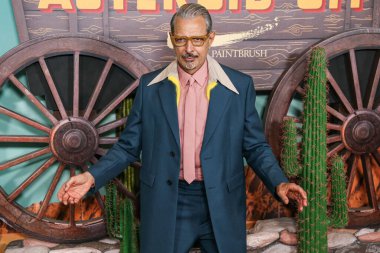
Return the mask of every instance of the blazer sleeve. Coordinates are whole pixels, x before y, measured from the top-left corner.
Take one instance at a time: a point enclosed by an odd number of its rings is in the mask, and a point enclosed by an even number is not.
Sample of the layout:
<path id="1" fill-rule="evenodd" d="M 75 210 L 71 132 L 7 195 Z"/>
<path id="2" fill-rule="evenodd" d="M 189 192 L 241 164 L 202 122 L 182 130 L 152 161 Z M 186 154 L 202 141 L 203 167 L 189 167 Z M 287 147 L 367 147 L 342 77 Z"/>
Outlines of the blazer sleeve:
<path id="1" fill-rule="evenodd" d="M 255 100 L 256 96 L 252 79 L 250 79 L 246 94 L 245 115 L 243 145 L 243 153 L 247 162 L 250 166 L 261 179 L 271 193 L 278 199 L 278 197 L 275 191 L 275 187 L 282 182 L 289 182 L 279 165 L 277 160 L 274 155 L 271 148 L 265 138 L 260 118 L 259 119 L 258 113 L 255 107 Z"/>
<path id="2" fill-rule="evenodd" d="M 89 172 L 95 177 L 95 187 L 90 191 L 94 192 L 106 184 L 110 180 L 119 175 L 129 164 L 139 160 L 141 151 L 142 129 L 142 108 L 143 104 L 142 100 L 143 88 L 143 77 L 142 77 L 139 84 L 132 108 L 127 120 L 125 129 L 124 130 L 119 138 L 118 142 L 114 144 L 110 150 L 94 165 L 90 168 Z"/>

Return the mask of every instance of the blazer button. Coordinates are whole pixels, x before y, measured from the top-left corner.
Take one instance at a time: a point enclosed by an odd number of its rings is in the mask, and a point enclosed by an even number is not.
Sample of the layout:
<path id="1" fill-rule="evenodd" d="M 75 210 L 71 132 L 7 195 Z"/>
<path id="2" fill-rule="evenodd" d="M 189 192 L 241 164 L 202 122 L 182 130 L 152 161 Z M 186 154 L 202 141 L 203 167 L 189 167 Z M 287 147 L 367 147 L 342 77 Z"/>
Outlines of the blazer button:
<path id="1" fill-rule="evenodd" d="M 167 180 L 166 182 L 170 187 L 173 183 L 171 180 Z"/>
<path id="2" fill-rule="evenodd" d="M 170 156 L 175 157 L 175 152 L 171 151 L 170 154 Z"/>

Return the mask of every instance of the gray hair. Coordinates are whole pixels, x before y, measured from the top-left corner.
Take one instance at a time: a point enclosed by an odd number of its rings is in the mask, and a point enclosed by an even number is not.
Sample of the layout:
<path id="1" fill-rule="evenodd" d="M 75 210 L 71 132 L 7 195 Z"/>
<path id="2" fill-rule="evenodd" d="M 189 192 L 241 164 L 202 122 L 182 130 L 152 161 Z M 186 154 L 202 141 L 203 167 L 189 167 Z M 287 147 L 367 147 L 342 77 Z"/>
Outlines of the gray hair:
<path id="1" fill-rule="evenodd" d="M 170 22 L 171 33 L 174 34 L 174 25 L 175 19 L 176 17 L 180 17 L 185 19 L 188 18 L 192 18 L 200 16 L 203 16 L 205 20 L 206 24 L 207 33 L 210 33 L 212 30 L 212 20 L 210 15 L 207 9 L 203 6 L 199 4 L 195 3 L 191 3 L 183 5 L 182 5 L 178 11 L 172 16 L 172 18 Z"/>

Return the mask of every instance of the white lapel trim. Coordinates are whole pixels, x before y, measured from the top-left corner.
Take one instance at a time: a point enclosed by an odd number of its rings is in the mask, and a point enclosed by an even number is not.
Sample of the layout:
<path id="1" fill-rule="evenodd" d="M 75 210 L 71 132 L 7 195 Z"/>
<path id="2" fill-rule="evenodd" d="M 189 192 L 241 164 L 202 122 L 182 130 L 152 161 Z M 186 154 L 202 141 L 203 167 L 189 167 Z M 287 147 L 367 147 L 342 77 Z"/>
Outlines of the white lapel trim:
<path id="1" fill-rule="evenodd" d="M 208 63 L 209 79 L 209 83 L 212 82 L 216 82 L 217 80 L 224 86 L 237 94 L 239 94 L 239 93 L 235 87 L 230 79 L 224 71 L 218 62 L 210 56 L 208 54 L 207 59 Z M 178 61 L 174 60 L 147 85 L 149 86 L 155 84 L 156 84 L 169 77 L 170 76 L 172 76 L 179 80 L 177 69 L 177 62 Z"/>

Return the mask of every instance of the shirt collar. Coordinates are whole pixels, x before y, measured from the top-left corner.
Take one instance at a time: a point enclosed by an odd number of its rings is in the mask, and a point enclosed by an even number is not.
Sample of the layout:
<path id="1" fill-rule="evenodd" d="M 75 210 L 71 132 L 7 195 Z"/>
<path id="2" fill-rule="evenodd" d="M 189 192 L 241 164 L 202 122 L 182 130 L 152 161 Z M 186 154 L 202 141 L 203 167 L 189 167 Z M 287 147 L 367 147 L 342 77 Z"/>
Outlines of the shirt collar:
<path id="1" fill-rule="evenodd" d="M 208 54 L 207 58 L 208 74 L 208 79 L 209 77 L 208 83 L 219 81 L 222 85 L 229 89 L 237 94 L 239 94 L 239 93 L 235 87 L 232 82 L 218 62 L 210 56 Z M 177 60 L 174 60 L 147 85 L 149 86 L 158 83 L 163 80 L 169 77 L 170 76 L 172 76 L 178 80 L 179 80 L 178 73 L 178 71 Z"/>
<path id="2" fill-rule="evenodd" d="M 203 87 L 207 77 L 208 77 L 208 65 L 206 60 L 201 67 L 201 68 L 192 75 L 186 72 L 177 64 L 177 69 L 181 86 L 185 86 L 188 82 L 191 77 L 193 77 L 198 85 L 202 87 Z"/>

